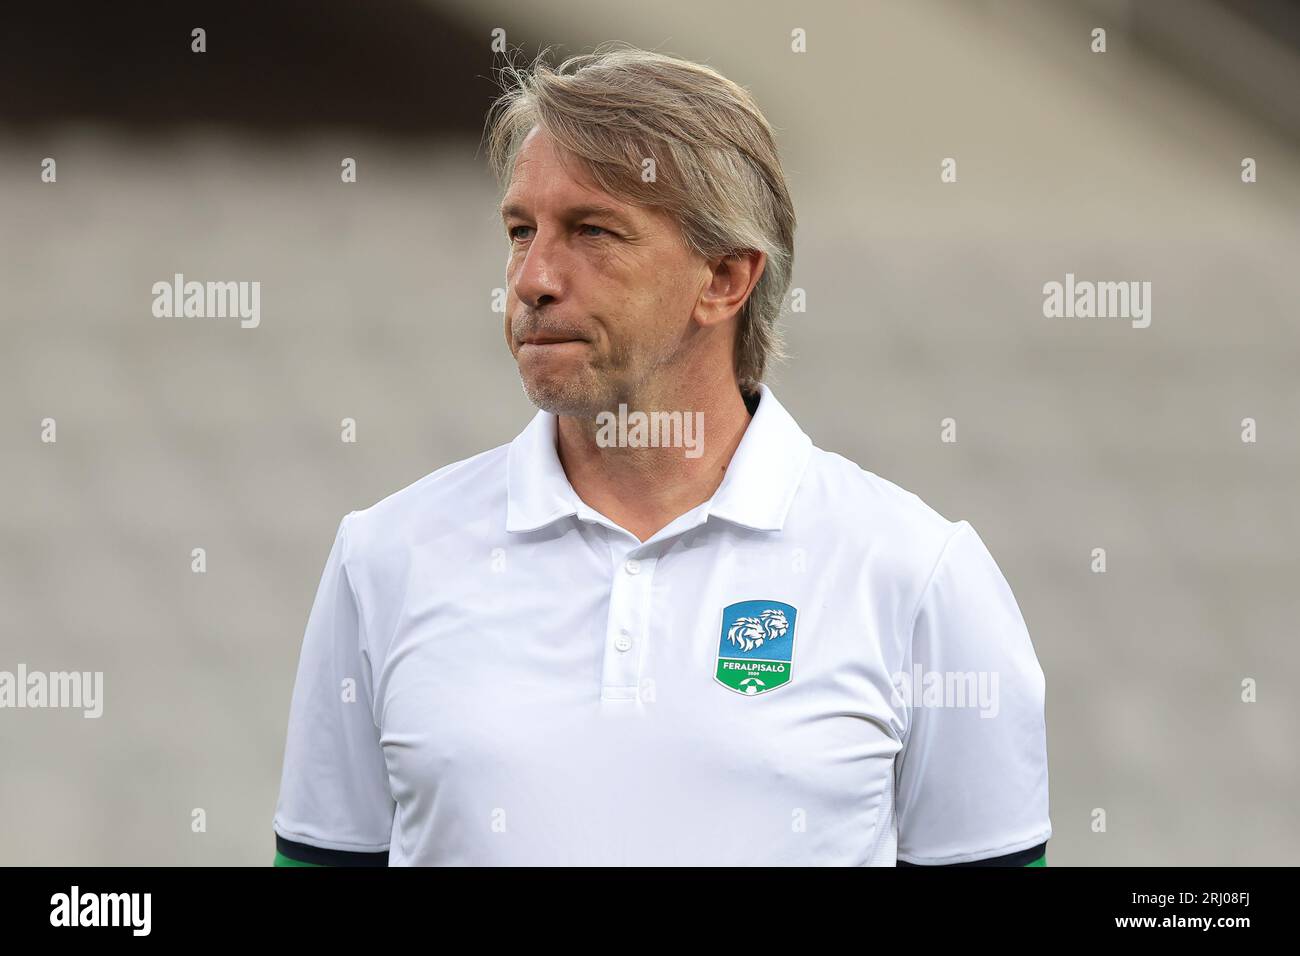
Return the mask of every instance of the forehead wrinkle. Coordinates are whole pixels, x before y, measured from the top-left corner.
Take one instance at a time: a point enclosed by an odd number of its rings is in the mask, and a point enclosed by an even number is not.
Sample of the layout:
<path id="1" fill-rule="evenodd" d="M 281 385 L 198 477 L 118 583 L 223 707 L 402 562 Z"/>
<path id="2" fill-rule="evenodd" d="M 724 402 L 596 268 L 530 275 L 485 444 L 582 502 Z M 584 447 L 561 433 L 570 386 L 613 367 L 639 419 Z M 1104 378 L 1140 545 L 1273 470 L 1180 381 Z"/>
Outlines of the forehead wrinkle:
<path id="1" fill-rule="evenodd" d="M 570 202 L 559 214 L 571 219 L 583 215 L 605 215 L 618 220 L 627 228 L 637 227 L 638 220 L 630 205 L 605 190 L 576 156 L 557 147 L 548 133 L 538 126 L 529 135 L 515 160 L 515 174 L 498 210 L 504 220 L 509 214 L 526 215 L 523 204 L 512 197 L 511 190 L 522 178 L 525 183 L 532 177 L 544 197 L 553 196 L 563 197 L 566 191 L 578 191 L 583 197 Z M 527 166 L 542 167 L 531 176 L 521 176 Z"/>

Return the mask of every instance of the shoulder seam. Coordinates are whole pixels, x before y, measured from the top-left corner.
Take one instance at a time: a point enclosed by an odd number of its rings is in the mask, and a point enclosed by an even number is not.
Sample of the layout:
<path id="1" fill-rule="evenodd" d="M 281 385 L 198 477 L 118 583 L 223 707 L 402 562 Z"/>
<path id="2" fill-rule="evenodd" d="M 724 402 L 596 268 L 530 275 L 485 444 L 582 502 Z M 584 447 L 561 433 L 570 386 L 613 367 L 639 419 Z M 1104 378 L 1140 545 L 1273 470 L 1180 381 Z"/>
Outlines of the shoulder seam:
<path id="1" fill-rule="evenodd" d="M 971 527 L 966 519 L 960 519 L 956 524 L 955 528 L 946 539 L 919 595 L 909 621 L 909 645 L 920 609 L 947 554 L 953 541 L 964 531 Z"/>
<path id="2" fill-rule="evenodd" d="M 956 527 L 948 536 L 940 550 L 936 559 L 917 598 L 915 606 L 910 616 L 908 630 L 908 660 L 912 659 L 916 620 L 922 606 L 954 539 L 971 525 L 963 518 L 955 523 Z M 912 726 L 910 715 L 911 708 L 907 708 L 909 715 L 900 748 L 906 750 Z"/>
<path id="3" fill-rule="evenodd" d="M 347 533 L 349 520 L 356 514 L 355 510 L 346 514 L 342 519 L 340 532 L 343 539 L 343 549 L 341 557 L 342 571 L 357 612 L 357 626 L 359 641 L 358 652 L 364 654 L 367 665 L 371 667 L 373 676 L 373 656 L 366 627 L 366 616 L 348 566 L 350 551 L 350 540 Z M 372 716 L 372 723 L 379 729 L 375 719 L 373 691 L 374 682 L 373 677 L 369 682 L 372 690 L 368 703 Z"/>

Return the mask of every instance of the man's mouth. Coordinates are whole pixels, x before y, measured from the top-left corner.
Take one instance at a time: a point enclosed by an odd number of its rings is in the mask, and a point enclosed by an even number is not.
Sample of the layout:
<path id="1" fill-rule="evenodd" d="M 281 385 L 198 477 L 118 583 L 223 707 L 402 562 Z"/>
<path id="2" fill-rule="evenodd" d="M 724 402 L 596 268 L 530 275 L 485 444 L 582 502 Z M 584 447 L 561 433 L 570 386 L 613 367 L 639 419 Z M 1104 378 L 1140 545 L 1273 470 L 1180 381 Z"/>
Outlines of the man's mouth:
<path id="1" fill-rule="evenodd" d="M 522 340 L 521 344 L 537 346 L 562 344 L 576 342 L 582 342 L 586 340 L 564 334 L 546 335 L 539 334 L 527 336 Z"/>

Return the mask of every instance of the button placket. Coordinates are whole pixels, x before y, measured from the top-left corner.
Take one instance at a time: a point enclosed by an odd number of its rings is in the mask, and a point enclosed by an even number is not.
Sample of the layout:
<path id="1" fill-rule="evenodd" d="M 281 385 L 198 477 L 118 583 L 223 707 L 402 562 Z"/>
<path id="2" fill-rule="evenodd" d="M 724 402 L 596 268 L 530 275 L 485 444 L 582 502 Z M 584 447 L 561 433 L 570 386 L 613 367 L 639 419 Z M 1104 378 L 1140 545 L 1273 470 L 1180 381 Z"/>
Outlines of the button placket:
<path id="1" fill-rule="evenodd" d="M 629 542 L 627 547 L 619 547 L 623 542 L 611 542 L 612 574 L 609 611 L 603 660 L 601 697 L 606 700 L 637 700 L 644 638 L 644 622 L 653 576 L 654 559 L 627 557 L 638 546 Z"/>

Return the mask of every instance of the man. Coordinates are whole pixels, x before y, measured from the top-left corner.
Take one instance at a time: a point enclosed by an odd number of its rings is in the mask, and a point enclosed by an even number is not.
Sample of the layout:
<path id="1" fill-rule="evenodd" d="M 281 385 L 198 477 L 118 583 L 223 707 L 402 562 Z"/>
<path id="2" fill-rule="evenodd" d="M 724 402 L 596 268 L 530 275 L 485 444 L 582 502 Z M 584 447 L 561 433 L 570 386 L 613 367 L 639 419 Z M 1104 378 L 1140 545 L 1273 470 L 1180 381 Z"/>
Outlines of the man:
<path id="1" fill-rule="evenodd" d="M 710 69 L 658 54 L 616 48 L 519 73 L 491 118 L 489 150 L 506 189 L 501 208 L 508 250 L 505 334 L 528 398 L 541 409 L 514 442 L 444 468 L 341 522 L 309 617 L 291 708 L 281 793 L 274 820 L 278 863 L 412 865 L 700 864 L 887 865 L 1042 864 L 1049 833 L 1043 676 L 1011 590 L 971 525 L 942 518 L 914 495 L 812 444 L 761 378 L 777 349 L 776 320 L 790 282 L 795 218 L 770 128 L 746 92 Z"/>

